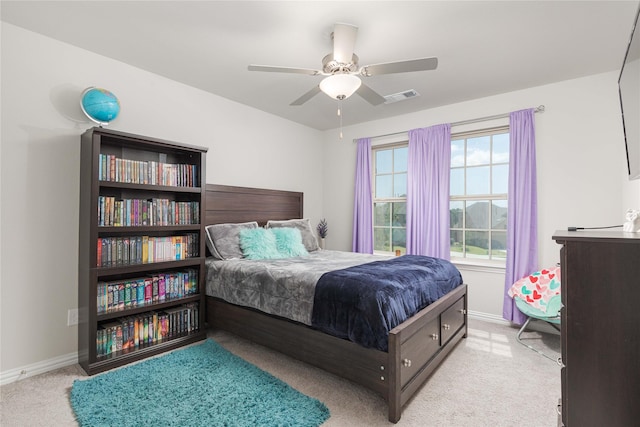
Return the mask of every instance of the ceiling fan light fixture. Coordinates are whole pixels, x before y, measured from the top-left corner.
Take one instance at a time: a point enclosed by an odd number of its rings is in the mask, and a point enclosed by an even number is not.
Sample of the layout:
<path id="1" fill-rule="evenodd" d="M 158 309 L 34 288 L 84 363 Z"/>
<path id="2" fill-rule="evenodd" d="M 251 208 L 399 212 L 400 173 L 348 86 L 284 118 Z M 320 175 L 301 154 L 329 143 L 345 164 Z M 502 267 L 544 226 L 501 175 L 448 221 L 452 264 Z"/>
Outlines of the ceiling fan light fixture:
<path id="1" fill-rule="evenodd" d="M 323 79 L 319 85 L 320 89 L 331 98 L 339 100 L 346 99 L 355 93 L 361 85 L 361 81 L 357 76 L 349 74 L 334 74 Z"/>

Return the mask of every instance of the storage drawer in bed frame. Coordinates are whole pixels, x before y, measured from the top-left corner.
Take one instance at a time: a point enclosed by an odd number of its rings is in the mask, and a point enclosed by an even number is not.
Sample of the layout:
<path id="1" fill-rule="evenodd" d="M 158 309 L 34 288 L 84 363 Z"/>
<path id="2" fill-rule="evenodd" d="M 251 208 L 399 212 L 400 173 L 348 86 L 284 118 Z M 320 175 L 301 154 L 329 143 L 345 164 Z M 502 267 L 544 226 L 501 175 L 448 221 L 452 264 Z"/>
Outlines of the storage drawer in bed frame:
<path id="1" fill-rule="evenodd" d="M 415 376 L 427 363 L 431 359 L 437 354 L 441 347 L 447 343 L 465 324 L 465 303 L 464 298 L 460 298 L 440 315 L 430 320 L 424 327 L 420 329 L 408 339 L 401 344 L 401 352 L 402 364 L 400 374 L 400 382 L 402 388 L 415 377 Z"/>
<path id="2" fill-rule="evenodd" d="M 441 345 L 446 344 L 458 331 L 465 323 L 465 316 L 466 312 L 464 299 L 462 297 L 456 302 L 440 316 L 440 328 L 441 334 L 440 341 Z"/>

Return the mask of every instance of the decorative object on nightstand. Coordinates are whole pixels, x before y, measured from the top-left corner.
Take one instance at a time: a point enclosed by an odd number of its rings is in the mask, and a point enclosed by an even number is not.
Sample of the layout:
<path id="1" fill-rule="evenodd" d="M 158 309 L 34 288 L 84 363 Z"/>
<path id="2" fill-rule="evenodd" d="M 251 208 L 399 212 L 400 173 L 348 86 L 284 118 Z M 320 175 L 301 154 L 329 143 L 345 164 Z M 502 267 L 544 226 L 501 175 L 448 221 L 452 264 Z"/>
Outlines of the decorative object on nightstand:
<path id="1" fill-rule="evenodd" d="M 325 249 L 325 237 L 327 236 L 328 232 L 328 225 L 326 219 L 322 218 L 324 219 L 321 219 L 317 226 L 317 231 L 320 238 L 320 245 L 321 249 Z"/>
<path id="2" fill-rule="evenodd" d="M 625 222 L 623 226 L 623 231 L 628 232 L 640 232 L 640 210 L 628 209 L 625 214 Z"/>

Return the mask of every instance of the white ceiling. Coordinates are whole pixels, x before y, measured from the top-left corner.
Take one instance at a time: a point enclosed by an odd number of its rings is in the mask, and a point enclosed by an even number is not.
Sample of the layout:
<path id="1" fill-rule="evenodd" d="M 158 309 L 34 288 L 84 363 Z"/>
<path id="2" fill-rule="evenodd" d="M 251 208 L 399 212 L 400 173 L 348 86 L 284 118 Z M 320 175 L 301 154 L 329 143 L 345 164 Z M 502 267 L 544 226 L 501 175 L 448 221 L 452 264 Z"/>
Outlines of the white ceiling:
<path id="1" fill-rule="evenodd" d="M 415 88 L 422 96 L 397 103 L 372 106 L 355 94 L 344 102 L 343 125 L 349 125 L 583 76 L 620 69 L 639 1 L 352 1 L 348 2 L 304 1 L 1 1 L 1 10 L 1 20 L 186 84 L 320 130 L 339 127 L 336 112 L 338 102 L 321 93 L 302 106 L 289 106 L 291 102 L 319 83 L 322 77 L 293 74 L 249 72 L 246 66 L 253 64 L 320 69 L 322 58 L 332 51 L 331 32 L 335 22 L 351 23 L 359 27 L 355 51 L 363 65 L 434 56 L 439 58 L 438 70 L 368 77 L 363 81 L 382 96 Z"/>

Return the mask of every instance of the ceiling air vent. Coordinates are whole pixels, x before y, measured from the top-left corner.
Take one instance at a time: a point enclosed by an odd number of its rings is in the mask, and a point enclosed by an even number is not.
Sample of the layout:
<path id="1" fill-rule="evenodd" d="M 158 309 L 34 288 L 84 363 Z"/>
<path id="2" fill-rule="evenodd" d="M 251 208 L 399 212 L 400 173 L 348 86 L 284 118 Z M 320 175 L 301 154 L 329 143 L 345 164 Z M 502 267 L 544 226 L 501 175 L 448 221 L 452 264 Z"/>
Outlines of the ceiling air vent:
<path id="1" fill-rule="evenodd" d="M 405 91 L 401 92 L 384 96 L 385 101 L 384 102 L 385 104 L 389 104 L 397 102 L 402 101 L 415 97 L 420 96 L 418 92 L 412 89 Z"/>

